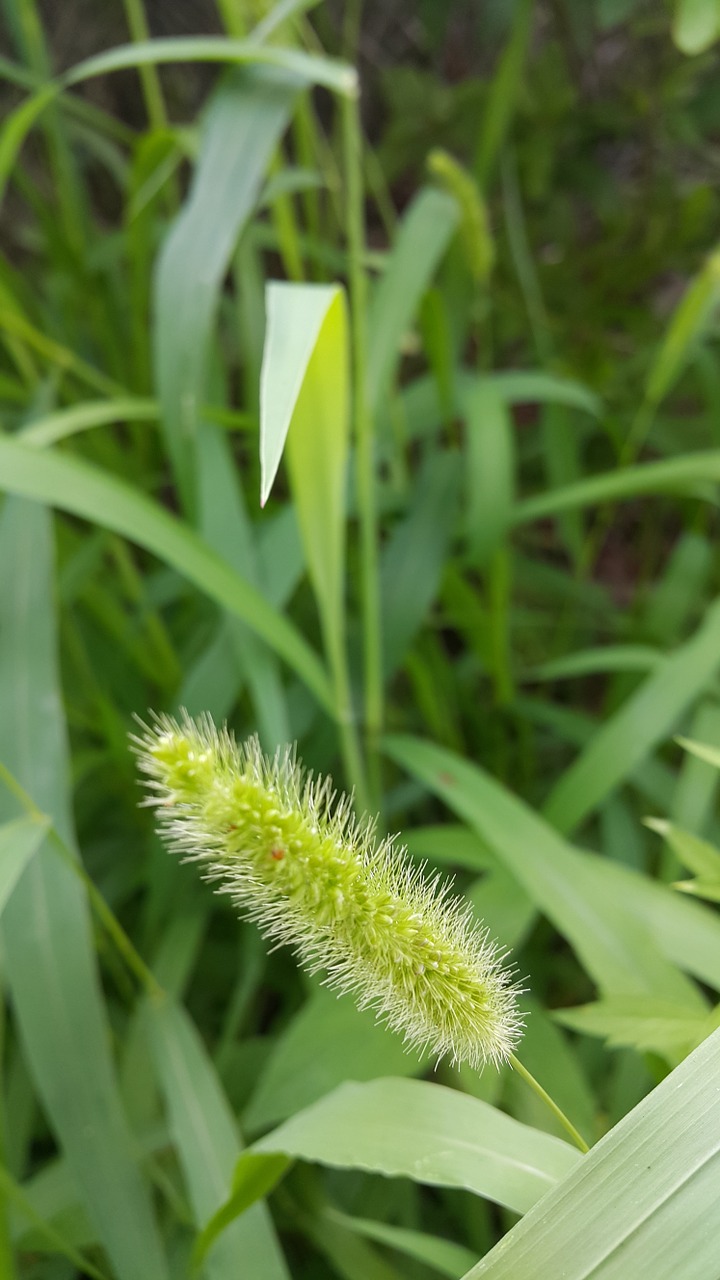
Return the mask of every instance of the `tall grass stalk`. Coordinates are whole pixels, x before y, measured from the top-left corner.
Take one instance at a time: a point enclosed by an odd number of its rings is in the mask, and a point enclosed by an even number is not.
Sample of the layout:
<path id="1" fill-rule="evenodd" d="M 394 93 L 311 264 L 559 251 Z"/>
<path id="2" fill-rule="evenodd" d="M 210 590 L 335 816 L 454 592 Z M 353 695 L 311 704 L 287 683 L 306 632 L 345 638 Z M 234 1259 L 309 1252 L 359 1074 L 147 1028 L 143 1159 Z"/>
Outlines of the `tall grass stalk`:
<path id="1" fill-rule="evenodd" d="M 150 64 L 138 68 L 149 123 L 153 129 L 159 130 L 167 127 L 168 118 L 158 71 L 156 67 Z M 126 19 L 133 42 L 140 43 L 150 39 L 150 30 L 142 0 L 123 0 Z"/>
<path id="2" fill-rule="evenodd" d="M 377 807 L 380 795 L 379 738 L 383 722 L 383 681 L 378 549 L 377 508 L 373 424 L 367 396 L 367 280 L 364 262 L 365 243 L 362 168 L 362 135 L 358 98 L 348 97 L 341 103 L 346 185 L 346 226 L 353 357 L 353 413 L 356 449 L 357 491 L 360 525 L 362 628 L 365 686 L 364 693 L 364 715 L 371 807 Z"/>

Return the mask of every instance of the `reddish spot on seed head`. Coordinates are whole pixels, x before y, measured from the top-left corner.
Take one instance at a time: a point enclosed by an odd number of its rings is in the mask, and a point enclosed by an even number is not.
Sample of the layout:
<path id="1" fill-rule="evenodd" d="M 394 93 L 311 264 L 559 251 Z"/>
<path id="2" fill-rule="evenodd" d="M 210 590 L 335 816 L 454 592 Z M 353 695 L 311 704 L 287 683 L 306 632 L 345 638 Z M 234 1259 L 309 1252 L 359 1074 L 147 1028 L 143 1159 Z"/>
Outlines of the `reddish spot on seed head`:
<path id="1" fill-rule="evenodd" d="M 284 859 L 285 855 L 285 851 L 281 848 L 273 848 L 271 852 L 271 856 L 274 860 L 279 861 Z"/>
<path id="2" fill-rule="evenodd" d="M 228 831 L 234 831 L 238 829 L 237 824 L 231 823 L 229 824 L 228 825 Z"/>

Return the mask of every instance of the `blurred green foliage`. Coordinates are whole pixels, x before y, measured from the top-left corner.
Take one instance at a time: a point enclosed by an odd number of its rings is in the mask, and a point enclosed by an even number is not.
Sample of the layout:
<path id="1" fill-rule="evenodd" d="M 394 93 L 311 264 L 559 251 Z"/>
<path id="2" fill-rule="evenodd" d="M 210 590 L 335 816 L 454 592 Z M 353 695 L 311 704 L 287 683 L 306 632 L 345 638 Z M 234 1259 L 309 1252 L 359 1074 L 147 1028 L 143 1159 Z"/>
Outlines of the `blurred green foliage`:
<path id="1" fill-rule="evenodd" d="M 208 1247 L 202 1275 L 252 1280 L 458 1276 L 505 1234 L 534 1196 L 506 1170 L 508 1129 L 500 1112 L 490 1166 L 413 1180 L 415 1129 L 408 1123 L 388 1158 L 343 1160 L 331 1143 L 343 1097 L 349 1144 L 367 1136 L 362 1100 L 424 1109 L 441 1135 L 450 1108 L 461 1127 L 497 1107 L 531 1127 L 532 1177 L 551 1183 L 573 1158 L 537 1130 L 553 1129 L 536 1100 L 513 1074 L 438 1068 L 434 1080 L 468 1097 L 378 1078 L 429 1074 L 367 1016 L 331 999 L 280 951 L 266 957 L 253 928 L 163 854 L 141 809 L 126 735 L 148 707 L 207 712 L 267 746 L 298 741 L 307 766 L 333 774 L 381 813 L 381 827 L 404 830 L 412 854 L 450 872 L 528 979 L 530 1018 L 523 1059 L 591 1142 L 611 1128 L 711 1033 L 720 984 L 717 882 L 720 81 L 717 0 L 251 3 L 197 6 L 5 3 L 0 63 L 0 830 L 2 1024 L 0 1274 L 27 1280 L 190 1275 L 193 1248 Z M 260 1203 L 215 1236 L 197 1236 L 228 1198 L 237 1165 L 236 1205 L 268 1193 L 298 1152 L 319 1145 Z M 265 507 L 260 506 L 260 434 L 281 446 L 288 425 L 303 423 Z M 328 332 L 311 285 L 346 290 L 349 323 Z M 284 280 L 273 341 L 265 348 L 265 283 Z M 347 415 L 327 483 L 320 432 Z M 243 1144 L 281 1123 L 264 1152 L 237 1164 Z M 675 1207 L 657 1232 L 684 1239 L 685 1219 Z M 678 730 L 706 745 L 684 755 L 671 736 Z M 332 1094 L 346 1080 L 376 1092 Z"/>

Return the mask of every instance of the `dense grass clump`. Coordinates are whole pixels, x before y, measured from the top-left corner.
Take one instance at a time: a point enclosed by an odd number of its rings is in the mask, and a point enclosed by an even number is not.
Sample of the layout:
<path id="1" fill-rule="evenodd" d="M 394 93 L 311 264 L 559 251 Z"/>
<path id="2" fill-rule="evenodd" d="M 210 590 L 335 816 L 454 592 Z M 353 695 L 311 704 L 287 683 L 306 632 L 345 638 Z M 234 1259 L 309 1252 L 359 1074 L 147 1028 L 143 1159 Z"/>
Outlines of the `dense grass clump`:
<path id="1" fill-rule="evenodd" d="M 511 1280 L 715 1280 L 716 1126 L 720 968 L 718 779 L 720 642 L 717 130 L 720 125 L 717 0 L 318 1 L 190 0 L 178 9 L 131 0 L 100 6 L 5 0 L 0 76 L 0 925 L 5 1012 L 0 1090 L 0 1275 L 13 1280 L 162 1280 L 187 1274 L 284 1280 L 428 1280 L 433 1275 Z M 137 747 L 160 833 L 182 857 L 168 860 L 139 798 L 127 732 L 159 707 Z"/>

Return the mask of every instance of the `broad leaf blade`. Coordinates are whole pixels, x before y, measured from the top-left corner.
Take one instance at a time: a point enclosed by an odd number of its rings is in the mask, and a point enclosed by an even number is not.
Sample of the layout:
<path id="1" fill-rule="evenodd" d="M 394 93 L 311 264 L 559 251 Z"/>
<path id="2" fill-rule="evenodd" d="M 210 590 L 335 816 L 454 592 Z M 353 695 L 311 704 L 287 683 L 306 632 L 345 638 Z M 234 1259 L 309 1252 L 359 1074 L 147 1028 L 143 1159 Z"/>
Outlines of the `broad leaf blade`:
<path id="1" fill-rule="evenodd" d="M 386 753 L 421 780 L 477 831 L 537 905 L 572 944 L 590 974 L 606 993 L 651 993 L 665 998 L 672 989 L 678 998 L 703 1005 L 690 982 L 664 958 L 648 932 L 618 898 L 616 865 L 576 852 L 557 832 L 481 769 L 444 748 L 410 737 L 395 736 L 384 739 Z"/>
<path id="2" fill-rule="evenodd" d="M 703 1040 L 718 1025 L 715 1013 L 705 1015 L 684 1005 L 660 1000 L 615 997 L 588 1005 L 556 1012 L 553 1017 L 564 1025 L 584 1033 L 605 1038 L 610 1046 L 631 1046 L 643 1052 L 650 1051 L 677 1061 Z"/>
<path id="3" fill-rule="evenodd" d="M 565 1280 L 706 1280 L 718 1274 L 717 1234 L 710 1224 L 715 1222 L 720 1181 L 720 1131 L 717 1121 L 720 1034 L 718 1030 L 591 1150 L 580 1166 L 542 1200 L 491 1252 L 466 1275 L 465 1280 L 531 1280 L 562 1275 Z"/>
<path id="4" fill-rule="evenodd" d="M 261 505 L 265 504 L 272 488 L 306 373 L 328 313 L 340 292 L 338 286 L 272 282 L 266 286 L 266 334 L 261 377 L 261 418 L 260 423 Z"/>
<path id="5" fill-rule="evenodd" d="M 47 822 L 33 817 L 8 821 L 0 827 L 0 914 L 1 914 L 26 866 L 37 851 L 45 836 L 47 829 Z"/>
<path id="6" fill-rule="evenodd" d="M 232 571 L 193 530 L 118 478 L 72 457 L 23 447 L 10 440 L 0 439 L 0 485 L 11 492 L 36 498 L 111 529 L 145 547 L 250 626 L 303 678 L 324 706 L 333 707 L 327 679 L 318 658 L 294 626 L 254 588 Z"/>
<path id="7" fill-rule="evenodd" d="M 679 717 L 701 692 L 720 666 L 720 601 L 716 601 L 709 609 L 699 630 L 651 673 L 640 687 L 596 733 L 587 747 L 555 786 L 544 807 L 544 814 L 551 823 L 565 833 L 572 831 L 618 786 L 627 779 L 653 748 L 670 734 Z"/>
<path id="8" fill-rule="evenodd" d="M 415 480 L 413 497 L 404 518 L 396 524 L 381 553 L 380 572 L 381 603 L 383 623 L 383 657 L 386 678 L 394 674 L 423 622 L 438 591 L 457 515 L 460 484 L 460 459 L 454 453 L 430 455 Z"/>
<path id="9" fill-rule="evenodd" d="M 95 962 L 89 912 L 80 880 L 47 839 L 24 871 L 2 916 L 5 969 L 28 1063 L 52 1128 L 57 1134 L 89 1217 L 121 1280 L 136 1280 L 138 1275 L 163 1279 L 166 1269 L 149 1202 L 134 1160 L 130 1134 L 122 1111 L 109 1050 L 110 1039 Z M 71 847 L 74 841 L 68 782 L 68 759 L 57 669 L 51 524 L 46 510 L 34 504 L 10 500 L 3 509 L 0 528 L 0 696 L 4 712 L 0 726 L 0 755 L 38 806 L 47 811 L 64 839 Z M 7 814 L 11 806 L 7 793 L 0 795 L 0 813 Z"/>
<path id="10" fill-rule="evenodd" d="M 562 1140 L 520 1124 L 487 1104 L 455 1090 L 422 1081 L 385 1079 L 363 1084 L 345 1084 L 256 1143 L 252 1154 L 278 1154 L 343 1168 L 360 1168 L 433 1185 L 463 1187 L 522 1213 L 583 1158 Z"/>
<path id="11" fill-rule="evenodd" d="M 181 1008 L 168 1000 L 148 1010 L 152 1049 L 157 1071 L 168 1107 L 171 1125 L 197 1223 L 201 1225 L 227 1199 L 233 1171 L 241 1146 L 232 1111 L 194 1025 Z M 213 1247 L 207 1263 L 207 1274 L 215 1280 L 234 1280 L 238 1273 L 238 1260 L 242 1259 L 252 1280 L 290 1280 L 267 1210 L 256 1204 L 243 1219 L 235 1221 Z M 260 1195 L 266 1187 L 261 1183 Z"/>
<path id="12" fill-rule="evenodd" d="M 253 529 L 247 516 L 242 488 L 239 482 L 231 446 L 222 428 L 203 423 L 199 432 L 197 456 L 200 528 L 209 545 L 244 579 L 259 590 L 262 583 Z M 250 629 L 236 618 L 228 615 L 223 629 L 232 649 L 231 665 L 236 665 L 245 676 L 250 686 L 260 738 L 266 748 L 272 750 L 291 739 L 287 709 L 278 665 L 274 656 Z M 266 586 L 263 595 L 269 596 Z"/>
<path id="13" fill-rule="evenodd" d="M 423 188 L 415 198 L 404 217 L 384 274 L 376 287 L 372 300 L 369 320 L 368 395 L 371 408 L 377 411 L 392 381 L 402 339 L 413 320 L 421 299 L 459 223 L 460 213 L 456 203 L 450 196 L 431 188 Z"/>
<path id="14" fill-rule="evenodd" d="M 352 96 L 357 92 L 357 76 L 355 70 L 347 64 L 328 58 L 307 54 L 303 51 L 262 44 L 253 40 L 241 41 L 218 36 L 187 36 L 162 38 L 118 46 L 78 64 L 63 76 L 64 84 L 71 85 L 114 71 L 143 66 L 186 62 L 251 63 L 266 64 L 291 74 L 308 84 L 317 83 L 341 94 Z"/>
<path id="15" fill-rule="evenodd" d="M 242 227 L 255 205 L 269 160 L 288 121 L 298 89 L 298 81 L 267 68 L 237 69 L 215 94 L 207 116 L 199 159 L 190 193 L 162 248 L 156 271 L 154 309 L 155 366 L 162 422 L 170 456 L 187 506 L 194 502 L 193 470 L 194 446 L 200 409 L 205 397 L 206 365 L 222 281 Z"/>
<path id="16" fill-rule="evenodd" d="M 293 492 L 306 557 L 326 635 L 339 645 L 343 615 L 346 477 L 348 453 L 349 406 L 348 391 L 348 324 L 344 291 L 337 286 L 272 283 L 267 288 L 267 329 L 261 379 L 261 432 L 262 502 L 268 496 L 285 442 Z"/>
<path id="17" fill-rule="evenodd" d="M 514 525 L 555 515 L 560 512 L 607 502 L 613 502 L 652 494 L 669 493 L 705 492 L 709 483 L 720 481 L 720 450 L 705 450 L 655 462 L 619 468 L 584 479 L 558 489 L 542 492 L 535 496 L 518 501 L 514 506 L 512 518 Z"/>
<path id="18" fill-rule="evenodd" d="M 474 1261 L 476 1255 L 470 1250 L 455 1242 L 422 1232 L 387 1224 L 383 1222 L 353 1217 L 328 1207 L 323 1216 L 366 1238 L 396 1250 L 423 1263 L 449 1280 L 456 1280 Z"/>
<path id="19" fill-rule="evenodd" d="M 515 484 L 515 453 L 512 420 L 507 406 L 490 379 L 478 379 L 476 383 L 467 388 L 464 399 L 467 427 L 468 504 L 467 511 L 469 551 L 476 562 L 486 563 L 501 543 L 509 523 Z"/>

